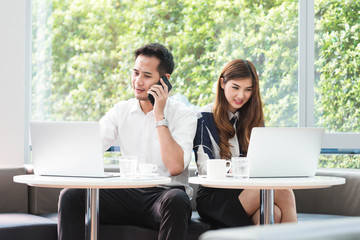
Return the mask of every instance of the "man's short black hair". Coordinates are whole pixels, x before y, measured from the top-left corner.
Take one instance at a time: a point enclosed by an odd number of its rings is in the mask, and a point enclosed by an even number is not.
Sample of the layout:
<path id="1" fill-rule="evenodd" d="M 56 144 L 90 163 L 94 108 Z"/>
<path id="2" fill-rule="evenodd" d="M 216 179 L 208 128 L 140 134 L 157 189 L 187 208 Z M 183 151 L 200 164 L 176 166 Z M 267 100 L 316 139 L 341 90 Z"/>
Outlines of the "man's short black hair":
<path id="1" fill-rule="evenodd" d="M 169 50 L 164 46 L 158 43 L 150 43 L 136 50 L 135 51 L 135 58 L 136 60 L 139 55 L 144 55 L 150 57 L 155 57 L 159 59 L 160 61 L 159 65 L 158 65 L 157 69 L 160 74 L 160 76 L 162 76 L 167 73 L 171 75 L 174 69 L 174 63 L 173 56 Z"/>

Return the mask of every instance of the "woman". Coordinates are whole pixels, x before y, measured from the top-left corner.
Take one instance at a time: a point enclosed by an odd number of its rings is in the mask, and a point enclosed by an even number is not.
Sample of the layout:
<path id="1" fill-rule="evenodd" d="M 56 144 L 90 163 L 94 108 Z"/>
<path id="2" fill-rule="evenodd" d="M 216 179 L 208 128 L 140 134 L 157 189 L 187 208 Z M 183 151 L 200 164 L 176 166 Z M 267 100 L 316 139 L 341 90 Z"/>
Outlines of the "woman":
<path id="1" fill-rule="evenodd" d="M 208 159 L 229 159 L 236 156 L 246 156 L 252 127 L 260 127 L 264 126 L 264 121 L 261 98 L 259 88 L 259 79 L 255 67 L 250 61 L 238 59 L 230 62 L 225 66 L 220 75 L 218 80 L 216 98 L 214 103 L 204 107 L 199 113 L 197 131 L 194 141 L 194 150 L 199 174 L 206 175 L 206 163 Z M 219 189 L 200 186 L 197 195 L 197 209 L 201 217 L 205 220 L 211 223 L 216 227 L 231 227 L 258 224 L 260 223 L 260 191 L 247 189 Z M 297 222 L 295 199 L 292 190 L 275 190 L 274 195 L 274 219 L 275 223 L 286 222 Z"/>

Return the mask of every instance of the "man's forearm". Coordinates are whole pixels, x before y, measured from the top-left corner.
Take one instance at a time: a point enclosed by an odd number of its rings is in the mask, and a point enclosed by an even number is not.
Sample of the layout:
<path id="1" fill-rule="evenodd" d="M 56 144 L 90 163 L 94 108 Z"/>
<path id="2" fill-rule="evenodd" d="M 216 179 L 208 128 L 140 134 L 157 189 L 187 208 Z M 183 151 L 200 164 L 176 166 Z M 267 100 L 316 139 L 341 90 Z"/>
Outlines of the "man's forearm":
<path id="1" fill-rule="evenodd" d="M 162 160 L 165 166 L 168 170 L 171 175 L 173 176 L 178 175 L 182 173 L 184 169 L 184 152 L 180 145 L 174 140 L 167 126 L 161 126 L 157 128 L 158 137 L 159 141 Z"/>

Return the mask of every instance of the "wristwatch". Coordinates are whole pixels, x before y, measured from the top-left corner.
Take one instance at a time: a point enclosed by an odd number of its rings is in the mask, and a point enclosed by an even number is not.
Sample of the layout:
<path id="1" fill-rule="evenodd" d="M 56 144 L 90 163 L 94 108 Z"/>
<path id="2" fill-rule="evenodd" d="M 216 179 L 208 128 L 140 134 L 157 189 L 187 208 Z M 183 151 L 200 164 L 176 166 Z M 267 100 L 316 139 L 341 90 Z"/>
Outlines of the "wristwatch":
<path id="1" fill-rule="evenodd" d="M 169 127 L 169 123 L 167 119 L 165 118 L 163 118 L 163 119 L 157 122 L 156 123 L 156 128 L 162 126 L 164 126 Z"/>

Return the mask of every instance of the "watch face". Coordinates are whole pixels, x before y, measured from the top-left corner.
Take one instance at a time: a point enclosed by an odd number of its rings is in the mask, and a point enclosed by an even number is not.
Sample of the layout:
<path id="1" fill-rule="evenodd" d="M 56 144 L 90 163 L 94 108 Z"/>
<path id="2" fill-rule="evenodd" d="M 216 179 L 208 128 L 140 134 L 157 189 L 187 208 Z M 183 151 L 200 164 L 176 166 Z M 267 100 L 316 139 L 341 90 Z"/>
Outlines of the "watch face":
<path id="1" fill-rule="evenodd" d="M 168 126 L 168 120 L 164 118 L 164 119 L 156 123 L 156 127 L 163 126 L 169 127 Z"/>

